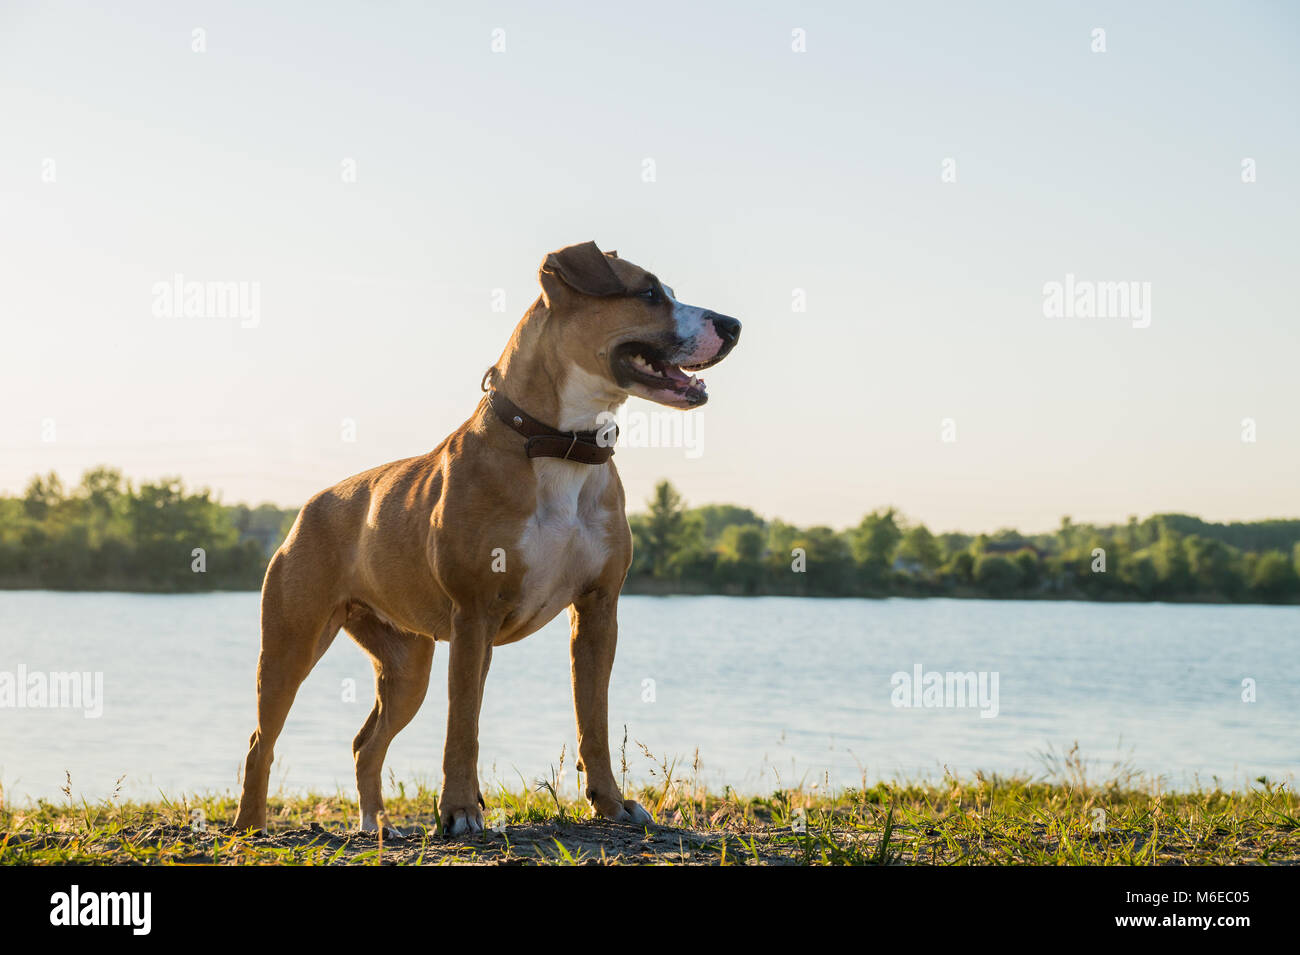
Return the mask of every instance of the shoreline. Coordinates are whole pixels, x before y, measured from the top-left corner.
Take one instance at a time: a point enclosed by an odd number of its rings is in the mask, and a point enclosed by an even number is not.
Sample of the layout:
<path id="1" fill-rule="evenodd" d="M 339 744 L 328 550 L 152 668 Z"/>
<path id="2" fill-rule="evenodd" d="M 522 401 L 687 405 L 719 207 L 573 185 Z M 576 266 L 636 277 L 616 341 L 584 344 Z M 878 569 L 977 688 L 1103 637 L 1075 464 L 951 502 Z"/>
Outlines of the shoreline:
<path id="1" fill-rule="evenodd" d="M 621 592 L 621 596 L 674 597 L 705 597 L 712 596 L 744 599 L 777 597 L 794 599 L 879 601 L 889 599 L 912 600 L 936 600 L 941 599 L 983 601 L 1003 603 L 1065 603 L 1131 605 L 1258 607 L 1300 607 L 1300 598 L 1282 601 L 1231 600 L 1212 596 L 1171 597 L 1159 599 L 1119 596 L 1090 597 L 1083 593 L 1055 594 L 1025 594 L 1010 596 L 998 596 L 972 591 L 919 594 L 886 592 L 862 594 L 828 594 L 775 592 L 747 593 L 734 590 L 686 589 L 657 588 L 635 584 Z M 102 588 L 64 588 L 44 586 L 15 585 L 0 581 L 0 593 L 94 594 L 126 594 L 156 596 L 198 596 L 210 594 L 260 594 L 260 588 L 170 590 L 126 587 Z"/>

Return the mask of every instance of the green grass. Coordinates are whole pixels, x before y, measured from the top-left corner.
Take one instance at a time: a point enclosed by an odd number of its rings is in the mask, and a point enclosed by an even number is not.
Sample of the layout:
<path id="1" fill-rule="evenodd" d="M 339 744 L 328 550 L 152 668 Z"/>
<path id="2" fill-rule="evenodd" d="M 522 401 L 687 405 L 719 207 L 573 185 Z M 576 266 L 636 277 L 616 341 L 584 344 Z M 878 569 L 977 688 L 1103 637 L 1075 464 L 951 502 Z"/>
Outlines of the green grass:
<path id="1" fill-rule="evenodd" d="M 987 776 L 929 784 L 881 784 L 826 793 L 817 787 L 782 789 L 758 798 L 712 793 L 672 777 L 671 766 L 663 766 L 656 784 L 632 793 L 661 823 L 653 832 L 591 819 L 590 808 L 551 785 L 485 792 L 489 810 L 503 811 L 505 831 L 447 840 L 437 832 L 437 792 L 394 782 L 385 802 L 390 820 L 406 832 L 403 840 L 355 832 L 356 804 L 344 795 L 271 798 L 267 833 L 237 833 L 228 827 L 236 808 L 236 797 L 226 794 L 142 803 L 114 798 L 95 803 L 75 800 L 68 786 L 66 800 L 0 808 L 0 864 L 554 864 L 1060 865 L 1271 864 L 1300 862 L 1300 802 L 1291 788 L 1262 780 L 1245 792 L 1210 790 L 1169 794 L 1131 781 L 1092 785 L 1080 780 L 1048 782 Z M 1104 829 L 1097 829 L 1098 810 L 1104 811 Z"/>

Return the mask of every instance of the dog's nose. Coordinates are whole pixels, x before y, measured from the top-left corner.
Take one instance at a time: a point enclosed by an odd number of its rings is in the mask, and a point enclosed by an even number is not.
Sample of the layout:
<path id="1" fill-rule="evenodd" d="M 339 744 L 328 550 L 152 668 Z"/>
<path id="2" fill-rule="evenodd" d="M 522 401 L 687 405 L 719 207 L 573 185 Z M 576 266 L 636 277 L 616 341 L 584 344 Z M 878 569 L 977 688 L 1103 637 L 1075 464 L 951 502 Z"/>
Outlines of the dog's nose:
<path id="1" fill-rule="evenodd" d="M 726 345 L 731 346 L 738 340 L 741 329 L 741 323 L 736 319 L 726 316 L 711 313 L 711 320 L 718 335 Z"/>

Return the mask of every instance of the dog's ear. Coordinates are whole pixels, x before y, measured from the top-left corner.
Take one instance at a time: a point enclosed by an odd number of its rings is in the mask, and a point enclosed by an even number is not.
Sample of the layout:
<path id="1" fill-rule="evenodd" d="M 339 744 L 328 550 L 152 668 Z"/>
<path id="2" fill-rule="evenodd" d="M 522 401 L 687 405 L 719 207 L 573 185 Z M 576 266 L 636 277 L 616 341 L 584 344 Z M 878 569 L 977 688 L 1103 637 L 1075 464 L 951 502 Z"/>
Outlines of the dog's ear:
<path id="1" fill-rule="evenodd" d="M 624 284 L 612 269 L 606 256 L 592 240 L 560 249 L 547 255 L 539 270 L 539 279 L 547 306 L 551 305 L 553 300 L 561 291 L 562 286 L 585 295 L 600 297 L 625 294 L 627 290 Z"/>

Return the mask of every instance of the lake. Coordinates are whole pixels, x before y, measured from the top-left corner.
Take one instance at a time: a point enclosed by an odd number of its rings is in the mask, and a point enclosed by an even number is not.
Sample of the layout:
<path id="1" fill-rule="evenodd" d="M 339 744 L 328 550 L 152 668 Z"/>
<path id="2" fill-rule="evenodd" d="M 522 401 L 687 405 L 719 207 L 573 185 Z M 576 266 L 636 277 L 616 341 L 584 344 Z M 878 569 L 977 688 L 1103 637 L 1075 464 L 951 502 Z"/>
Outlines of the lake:
<path id="1" fill-rule="evenodd" d="M 631 777 L 645 782 L 653 765 L 636 743 L 689 769 L 698 748 L 701 780 L 755 794 L 796 783 L 844 786 L 885 779 L 935 780 L 945 772 L 1047 775 L 1046 753 L 1062 754 L 1076 741 L 1094 782 L 1110 777 L 1118 764 L 1161 779 L 1165 788 L 1244 787 L 1260 776 L 1292 781 L 1300 764 L 1300 607 L 951 600 L 889 600 L 630 596 L 621 601 L 621 634 L 609 699 L 615 760 L 625 724 Z M 110 795 L 121 776 L 122 795 L 143 798 L 236 789 L 254 717 L 258 594 L 155 595 L 0 591 L 0 676 L 75 671 L 102 675 L 101 715 L 73 707 L 38 707 L 38 696 L 12 697 L 0 709 L 0 778 L 7 800 L 60 799 L 68 771 L 75 799 Z M 522 642 L 497 649 L 487 683 L 481 734 L 481 781 L 518 787 L 548 774 L 567 747 L 565 787 L 575 786 L 566 615 Z M 271 791 L 354 791 L 350 744 L 373 703 L 370 661 L 342 633 L 301 689 L 278 746 Z M 424 709 L 391 747 L 384 778 L 438 783 L 445 720 L 447 645 L 440 644 Z"/>

